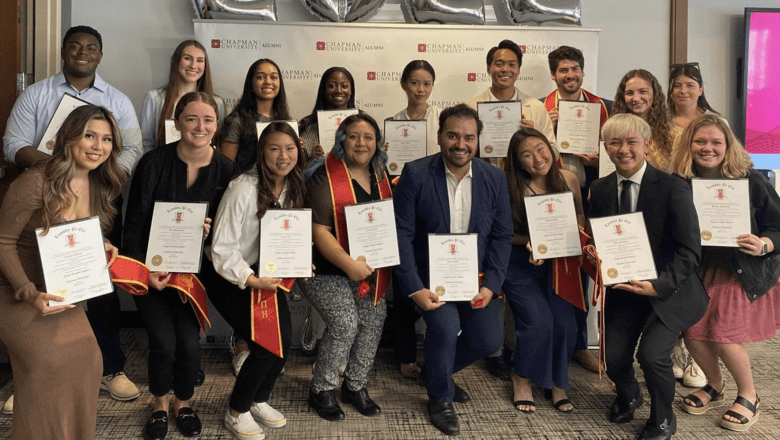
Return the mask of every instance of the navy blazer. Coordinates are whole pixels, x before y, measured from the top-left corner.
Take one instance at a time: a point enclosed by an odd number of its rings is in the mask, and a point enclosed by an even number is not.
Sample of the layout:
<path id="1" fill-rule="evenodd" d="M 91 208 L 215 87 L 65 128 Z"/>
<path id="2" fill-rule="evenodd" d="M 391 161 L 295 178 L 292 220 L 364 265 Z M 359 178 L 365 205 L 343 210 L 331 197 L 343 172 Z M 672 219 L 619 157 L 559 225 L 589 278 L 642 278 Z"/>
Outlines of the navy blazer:
<path id="1" fill-rule="evenodd" d="M 636 210 L 642 212 L 646 227 L 658 278 L 650 281 L 658 293 L 658 298 L 650 298 L 652 305 L 662 322 L 672 331 L 679 332 L 687 329 L 702 317 L 707 308 L 709 298 L 696 272 L 701 256 L 701 245 L 698 219 L 693 203 L 691 187 L 681 178 L 661 172 L 648 163 L 640 188 Z M 618 188 L 616 172 L 593 182 L 591 188 L 590 217 L 618 215 Z"/>
<path id="2" fill-rule="evenodd" d="M 396 218 L 401 264 L 395 268 L 395 292 L 405 295 L 410 295 L 424 288 L 429 288 L 428 233 L 450 233 L 450 212 L 444 162 L 441 153 L 433 155 L 406 164 L 395 190 L 393 198 Z M 505 174 L 498 169 L 480 160 L 471 160 L 472 174 L 472 202 L 469 233 L 478 233 L 479 270 L 484 273 L 482 285 L 497 294 L 503 284 L 509 260 L 513 232 L 509 198 Z"/>

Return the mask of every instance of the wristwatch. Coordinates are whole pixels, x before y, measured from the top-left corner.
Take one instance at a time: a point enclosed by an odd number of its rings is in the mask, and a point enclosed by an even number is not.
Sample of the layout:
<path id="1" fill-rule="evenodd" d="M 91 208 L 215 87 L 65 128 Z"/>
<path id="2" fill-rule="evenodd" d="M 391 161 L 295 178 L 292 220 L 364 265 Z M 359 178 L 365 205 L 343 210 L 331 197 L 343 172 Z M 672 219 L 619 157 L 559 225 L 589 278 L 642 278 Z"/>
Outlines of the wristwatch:
<path id="1" fill-rule="evenodd" d="M 767 254 L 768 252 L 768 244 L 764 241 L 762 239 L 762 251 L 760 255 L 761 256 L 763 256 Z"/>

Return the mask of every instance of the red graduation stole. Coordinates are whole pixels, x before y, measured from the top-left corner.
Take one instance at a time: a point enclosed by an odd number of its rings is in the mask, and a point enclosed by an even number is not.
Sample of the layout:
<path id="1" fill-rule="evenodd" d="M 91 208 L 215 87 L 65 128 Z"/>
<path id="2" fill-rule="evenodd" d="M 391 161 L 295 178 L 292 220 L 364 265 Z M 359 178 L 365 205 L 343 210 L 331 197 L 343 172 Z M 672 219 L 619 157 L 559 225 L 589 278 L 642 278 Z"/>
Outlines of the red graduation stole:
<path id="1" fill-rule="evenodd" d="M 251 328 L 252 340 L 259 345 L 283 359 L 283 354 L 277 297 L 278 290 L 261 290 L 252 288 L 251 293 L 251 300 L 250 307 L 252 312 L 251 319 Z M 295 282 L 294 278 L 284 278 L 278 288 L 283 290 L 288 293 Z"/>
<path id="2" fill-rule="evenodd" d="M 587 102 L 601 103 L 600 120 L 600 127 L 603 126 L 609 117 L 606 105 L 602 99 L 597 96 L 592 94 L 581 88 L 581 92 Z M 547 96 L 544 101 L 544 106 L 548 112 L 558 107 L 558 102 L 559 98 L 557 88 Z M 562 159 L 559 154 L 558 164 L 562 168 Z"/>
<path id="3" fill-rule="evenodd" d="M 602 373 L 601 366 L 605 364 L 605 328 L 604 323 L 605 315 L 604 311 L 605 301 L 605 289 L 603 279 L 601 273 L 601 265 L 602 261 L 599 259 L 597 251 L 594 245 L 588 243 L 583 245 L 583 263 L 582 268 L 590 278 L 594 280 L 594 290 L 592 304 L 595 307 L 600 301 L 599 320 L 598 326 L 600 335 L 599 342 L 599 372 L 600 378 Z M 592 257 L 597 264 L 592 264 L 586 256 Z M 584 234 L 581 230 L 581 239 Z M 590 237 L 587 237 L 589 243 Z"/>
<path id="4" fill-rule="evenodd" d="M 336 239 L 345 251 L 349 252 L 346 221 L 344 210 L 344 206 L 358 203 L 357 202 L 352 185 L 352 180 L 345 162 L 335 157 L 335 153 L 332 149 L 326 159 L 325 165 L 332 198 Z M 374 294 L 374 306 L 380 301 L 390 283 L 391 275 L 390 267 L 376 270 L 376 288 Z M 393 197 L 388 177 L 383 171 L 382 178 L 378 183 L 381 200 Z M 362 298 L 371 290 L 367 280 L 361 280 L 358 290 L 358 294 Z"/>
<path id="5" fill-rule="evenodd" d="M 205 324 L 211 325 L 208 313 L 206 290 L 198 278 L 193 274 L 174 273 L 166 284 L 166 287 L 170 287 L 179 291 L 179 295 L 183 303 L 190 302 L 203 333 L 207 332 Z M 134 295 L 143 295 L 147 293 L 149 288 L 148 283 L 150 271 L 146 265 L 136 260 L 122 256 L 118 256 L 109 269 L 112 282 L 126 291 Z"/>

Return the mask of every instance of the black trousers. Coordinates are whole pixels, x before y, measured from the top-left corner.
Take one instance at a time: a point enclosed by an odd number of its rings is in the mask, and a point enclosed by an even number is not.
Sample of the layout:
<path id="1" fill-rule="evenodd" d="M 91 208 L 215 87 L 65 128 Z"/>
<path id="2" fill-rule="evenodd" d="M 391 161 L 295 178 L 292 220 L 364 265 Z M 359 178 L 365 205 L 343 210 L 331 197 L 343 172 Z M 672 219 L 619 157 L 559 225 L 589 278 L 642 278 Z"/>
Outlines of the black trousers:
<path id="1" fill-rule="evenodd" d="M 675 383 L 670 355 L 679 335 L 666 327 L 652 308 L 651 299 L 628 292 L 612 289 L 606 293 L 605 314 L 605 342 L 607 373 L 616 386 L 618 403 L 626 404 L 641 393 L 633 368 L 634 353 L 638 342 L 637 359 L 643 371 L 651 401 L 650 422 L 657 426 L 673 418 L 672 404 L 674 399 Z"/>
<path id="2" fill-rule="evenodd" d="M 405 295 L 399 293 L 393 292 L 392 308 L 388 310 L 388 318 L 392 324 L 393 334 L 393 354 L 395 359 L 401 363 L 408 364 L 413 363 L 417 361 L 417 338 L 415 330 L 416 321 L 420 318 L 420 314 L 415 308 L 411 300 Z"/>
<path id="3" fill-rule="evenodd" d="M 251 318 L 250 289 L 243 290 L 212 272 L 213 279 L 209 283 L 207 291 L 210 300 L 220 314 L 241 338 L 249 344 L 250 353 L 238 374 L 229 402 L 229 407 L 240 413 L 248 412 L 253 402 L 260 403 L 268 401 L 276 381 L 279 377 L 289 355 L 292 336 L 292 325 L 286 295 L 282 290 L 277 291 L 278 314 L 283 354 L 281 358 L 252 341 Z"/>

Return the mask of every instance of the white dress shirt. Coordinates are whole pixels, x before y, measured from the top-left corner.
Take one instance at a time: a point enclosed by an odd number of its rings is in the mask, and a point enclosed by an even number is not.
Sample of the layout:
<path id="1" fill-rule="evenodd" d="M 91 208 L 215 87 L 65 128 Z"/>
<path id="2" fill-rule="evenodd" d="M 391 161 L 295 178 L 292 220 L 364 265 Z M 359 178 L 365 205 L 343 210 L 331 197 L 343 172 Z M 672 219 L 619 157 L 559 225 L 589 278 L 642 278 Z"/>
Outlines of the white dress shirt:
<path id="1" fill-rule="evenodd" d="M 640 170 L 627 179 L 616 172 L 618 188 L 617 196 L 619 205 L 619 203 L 622 193 L 622 182 L 629 179 L 632 183 L 630 187 L 631 212 L 635 212 L 636 210 L 639 193 L 642 179 L 647 167 L 647 162 L 644 162 Z"/>
<path id="2" fill-rule="evenodd" d="M 472 202 L 472 176 L 473 178 L 471 163 L 469 163 L 469 169 L 465 176 L 459 182 L 454 174 L 450 171 L 445 162 L 445 174 L 447 185 L 450 216 L 450 233 L 467 233 L 470 225 L 470 221 Z"/>

